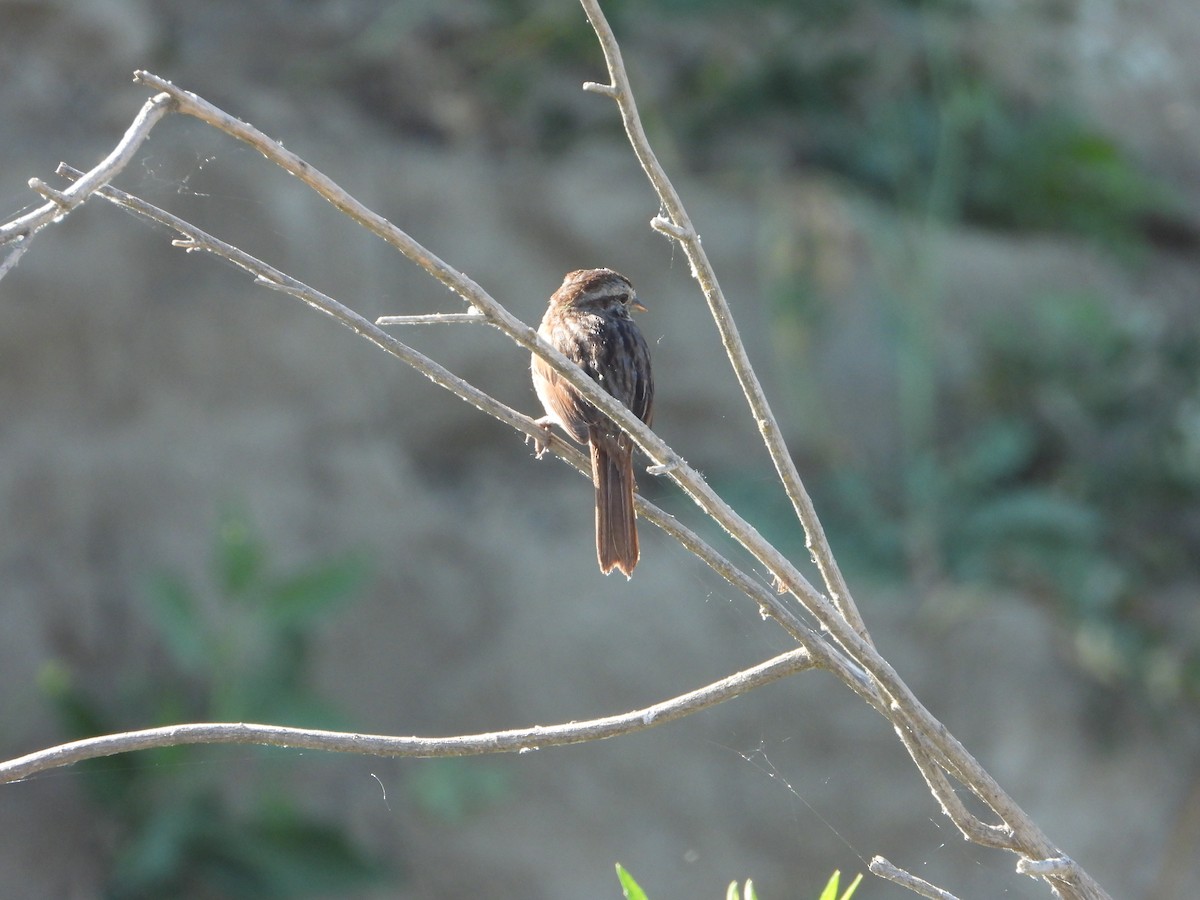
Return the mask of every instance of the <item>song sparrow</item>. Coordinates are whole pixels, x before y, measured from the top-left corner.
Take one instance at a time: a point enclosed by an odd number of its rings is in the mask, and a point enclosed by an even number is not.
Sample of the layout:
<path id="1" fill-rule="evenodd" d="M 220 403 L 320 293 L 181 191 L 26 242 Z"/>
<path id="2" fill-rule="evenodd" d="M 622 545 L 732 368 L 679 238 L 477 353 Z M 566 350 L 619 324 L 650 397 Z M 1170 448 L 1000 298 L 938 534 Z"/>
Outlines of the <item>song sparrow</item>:
<path id="1" fill-rule="evenodd" d="M 571 271 L 552 296 L 538 333 L 647 424 L 652 422 L 654 388 L 648 346 L 630 314 L 631 310 L 645 311 L 628 279 L 609 268 Z M 594 485 L 597 553 L 601 571 L 607 574 L 616 568 L 629 577 L 640 558 L 633 503 L 634 482 L 631 438 L 591 404 L 535 354 L 532 359 L 533 386 L 547 414 L 541 421 L 547 428 L 555 422 L 577 441 L 589 444 Z"/>

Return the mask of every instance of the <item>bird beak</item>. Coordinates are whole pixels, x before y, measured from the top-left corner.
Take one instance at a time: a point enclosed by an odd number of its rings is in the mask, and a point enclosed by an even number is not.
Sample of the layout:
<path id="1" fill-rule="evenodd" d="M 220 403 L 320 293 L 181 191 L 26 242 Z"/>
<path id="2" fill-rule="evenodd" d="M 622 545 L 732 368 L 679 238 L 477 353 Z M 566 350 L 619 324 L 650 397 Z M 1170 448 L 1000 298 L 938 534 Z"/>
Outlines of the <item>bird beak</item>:
<path id="1" fill-rule="evenodd" d="M 648 308 L 637 299 L 635 298 L 630 304 L 630 308 L 634 311 L 639 312 L 647 312 Z"/>

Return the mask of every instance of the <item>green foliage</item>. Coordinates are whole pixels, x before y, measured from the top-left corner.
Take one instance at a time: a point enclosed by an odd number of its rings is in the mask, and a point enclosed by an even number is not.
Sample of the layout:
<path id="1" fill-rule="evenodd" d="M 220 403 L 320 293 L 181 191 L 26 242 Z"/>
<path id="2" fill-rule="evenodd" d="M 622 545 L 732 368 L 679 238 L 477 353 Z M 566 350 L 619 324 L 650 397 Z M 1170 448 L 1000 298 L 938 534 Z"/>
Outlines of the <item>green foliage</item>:
<path id="1" fill-rule="evenodd" d="M 947 218 L 1007 229 L 1069 231 L 1121 249 L 1138 243 L 1146 215 L 1171 212 L 1170 191 L 1140 168 L 1107 134 L 1075 113 L 1053 91 L 1037 102 L 1008 78 L 983 66 L 966 38 L 982 13 L 963 2 L 778 2 L 771 0 L 713 3 L 702 0 L 657 0 L 629 6 L 630 21 L 620 28 L 629 55 L 650 32 L 660 79 L 654 104 L 643 111 L 652 127 L 658 109 L 676 147 L 694 166 L 761 169 L 764 155 L 784 166 L 819 167 L 842 176 L 890 203 Z M 552 132 L 560 148 L 587 133 L 572 127 L 573 114 L 562 108 Z M 886 44 L 865 49 L 853 34 L 883 28 L 889 36 Z M 704 53 L 689 52 L 697 25 L 703 28 Z M 581 59 L 580 34 L 571 30 L 573 59 Z M 566 30 L 542 29 L 565 40 Z M 623 19 L 624 3 L 612 10 Z"/>
<path id="2" fill-rule="evenodd" d="M 758 900 L 757 894 L 754 888 L 752 880 L 748 879 L 745 882 L 743 891 L 740 892 L 736 881 L 730 883 L 727 889 L 726 900 Z"/>
<path id="3" fill-rule="evenodd" d="M 621 864 L 617 862 L 616 867 L 617 874 L 626 900 L 648 900 L 647 896 L 640 886 Z"/>
<path id="4" fill-rule="evenodd" d="M 1053 102 L 1035 107 L 970 69 L 964 60 L 951 60 L 935 80 L 916 79 L 897 96 L 880 97 L 864 105 L 858 115 L 838 114 L 823 124 L 822 138 L 811 150 L 822 163 L 886 199 L 945 218 L 1014 230 L 1060 231 L 1078 234 L 1118 249 L 1141 243 L 1139 230 L 1146 215 L 1169 212 L 1171 205 L 1167 187 L 1143 171 L 1109 136 Z"/>
<path id="5" fill-rule="evenodd" d="M 992 26 L 992 12 L 963 0 L 612 0 L 604 6 L 630 63 L 646 127 L 693 167 L 771 175 L 791 168 L 832 172 L 888 203 L 953 221 L 965 220 L 1000 229 L 1069 231 L 1129 252 L 1137 247 L 1147 214 L 1171 213 L 1171 195 L 1101 129 L 1076 112 L 1043 73 L 1014 76 L 979 53 L 977 35 Z M 586 142 L 624 140 L 610 110 L 564 85 L 603 78 L 602 60 L 594 36 L 578 10 L 545 0 L 491 0 L 470 16 L 447 16 L 436 4 L 384 16 L 332 62 L 355 99 L 427 138 L 450 141 L 463 127 L 476 128 L 492 147 L 555 154 Z M 391 58 L 405 40 L 438 47 L 439 83 L 470 86 L 482 100 L 472 116 L 449 118 L 435 106 L 442 96 L 408 86 Z M 1030 11 L 1025 28 L 1053 25 L 1054 8 Z"/>
<path id="6" fill-rule="evenodd" d="M 902 469 L 903 493 L 891 493 L 864 471 L 839 473 L 822 487 L 859 553 L 881 567 L 904 568 L 921 578 L 1012 587 L 1047 604 L 1074 634 L 1075 659 L 1102 684 L 1138 686 L 1160 707 L 1200 699 L 1200 637 L 1183 607 L 1164 601 L 1162 593 L 1200 580 L 1200 369 L 1200 328 L 1121 310 L 1103 298 L 1085 293 L 1039 297 L 1026 314 L 1007 309 L 989 330 L 978 353 L 975 377 L 960 386 L 939 385 L 940 411 L 937 428 L 919 432 Z"/>
<path id="7" fill-rule="evenodd" d="M 166 657 L 152 678 L 135 671 L 102 690 L 79 684 L 63 662 L 52 663 L 42 674 L 42 688 L 54 703 L 63 728 L 74 738 L 183 721 L 271 721 L 314 726 L 335 724 L 334 718 L 306 684 L 306 663 L 314 628 L 349 602 L 365 583 L 367 568 L 362 558 L 352 554 L 276 575 L 265 544 L 242 517 L 227 514 L 219 523 L 209 585 L 197 586 L 176 572 L 162 571 L 149 580 L 144 607 Z M 273 753 L 270 764 L 248 781 L 255 786 L 230 791 L 231 771 L 209 748 L 182 746 L 145 751 L 128 764 L 96 759 L 81 764 L 91 797 L 116 822 L 119 838 L 105 890 L 108 898 L 191 897 L 289 897 L 319 894 L 345 894 L 380 880 L 388 871 L 357 848 L 339 827 L 316 820 L 271 783 L 279 780 L 288 757 Z M 270 752 L 252 749 L 251 764 Z M 248 762 L 238 761 L 238 782 Z"/>
<path id="8" fill-rule="evenodd" d="M 817 900 L 850 900 L 863 879 L 861 873 L 839 896 L 840 871 L 835 870 Z M 648 900 L 646 893 L 624 867 L 617 863 L 616 871 L 626 900 Z M 726 900 L 759 900 L 752 881 L 748 878 L 740 891 L 736 881 L 729 883 L 726 894 Z"/>
<path id="9" fill-rule="evenodd" d="M 1138 241 L 1137 230 L 1146 215 L 1170 209 L 1167 187 L 1143 172 L 1113 140 L 1063 109 L 1047 108 L 1025 118 L 992 91 L 980 93 L 963 134 L 972 165 L 963 190 L 967 218 L 1018 230 L 1057 230 L 1078 233 L 1118 248 Z"/>
<path id="10" fill-rule="evenodd" d="M 839 894 L 840 871 L 835 869 L 818 900 L 851 900 L 861 882 L 863 877 L 861 873 L 857 875 L 851 884 L 846 887 L 845 891 Z"/>

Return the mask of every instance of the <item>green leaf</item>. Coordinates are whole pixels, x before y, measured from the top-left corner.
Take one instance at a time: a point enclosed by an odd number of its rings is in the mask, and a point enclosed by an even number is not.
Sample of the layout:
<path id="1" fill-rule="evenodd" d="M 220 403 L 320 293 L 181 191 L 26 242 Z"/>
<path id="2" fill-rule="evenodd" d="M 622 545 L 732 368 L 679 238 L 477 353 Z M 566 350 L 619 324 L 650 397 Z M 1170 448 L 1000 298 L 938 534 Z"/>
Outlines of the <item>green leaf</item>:
<path id="1" fill-rule="evenodd" d="M 1018 476 L 1030 463 L 1036 450 L 1036 441 L 1030 423 L 1009 419 L 1003 419 L 986 423 L 956 452 L 952 464 L 952 473 L 964 490 L 985 490 Z"/>
<path id="2" fill-rule="evenodd" d="M 836 900 L 840 879 L 840 870 L 835 870 L 832 874 L 825 887 L 820 895 L 819 900 Z"/>
<path id="3" fill-rule="evenodd" d="M 849 900 L 855 892 L 862 881 L 863 877 L 862 873 L 859 873 L 841 896 L 840 900 Z"/>
<path id="4" fill-rule="evenodd" d="M 622 887 L 624 896 L 628 900 L 648 900 L 647 896 L 631 875 L 622 867 L 620 863 L 616 863 L 616 871 Z"/>
<path id="5" fill-rule="evenodd" d="M 960 534 L 973 542 L 1023 540 L 1051 546 L 1090 546 L 1098 540 L 1103 524 L 1094 510 L 1070 497 L 1041 488 L 1013 489 L 981 505 L 964 517 Z"/>

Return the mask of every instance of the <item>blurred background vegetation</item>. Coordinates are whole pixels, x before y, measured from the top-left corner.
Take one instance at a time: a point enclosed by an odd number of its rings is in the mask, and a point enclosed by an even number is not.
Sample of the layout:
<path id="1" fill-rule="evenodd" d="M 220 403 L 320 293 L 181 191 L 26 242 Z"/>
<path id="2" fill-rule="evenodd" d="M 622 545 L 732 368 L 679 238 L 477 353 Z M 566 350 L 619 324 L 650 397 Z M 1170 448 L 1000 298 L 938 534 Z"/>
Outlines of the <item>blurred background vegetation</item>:
<path id="1" fill-rule="evenodd" d="M 964 299 L 939 275 L 948 233 L 1083 248 L 1136 279 L 1200 250 L 1196 189 L 1083 104 L 1049 51 L 1043 68 L 1014 71 L 990 37 L 1000 23 L 1023 16 L 1023 34 L 1047 33 L 1082 12 L 1087 1 L 1049 0 L 1024 6 L 979 0 L 613 0 L 604 4 L 618 34 L 652 142 L 672 173 L 757 194 L 767 221 L 752 262 L 766 334 L 773 401 L 840 558 L 855 577 L 910 587 L 931 620 L 952 620 L 968 606 L 1032 600 L 1059 625 L 1059 650 L 1089 687 L 1095 728 L 1117 727 L 1114 706 L 1145 706 L 1163 724 L 1195 719 L 1200 695 L 1200 318 L 1186 301 L 1145 302 L 1087 279 L 1068 289 L 1037 288 L 963 313 Z M 330 95 L 352 106 L 389 137 L 435 148 L 473 146 L 498 159 L 560 160 L 594 145 L 620 146 L 612 106 L 581 94 L 579 82 L 601 78 L 601 55 L 577 5 L 569 0 L 280 2 L 259 7 L 260 28 L 287 50 L 255 75 L 262 84 Z M 155 637 L 154 665 L 133 661 L 115 689 L 95 690 L 65 657 L 45 667 L 43 686 L 68 737 L 188 720 L 254 720 L 333 727 L 350 724 L 325 705 L 311 681 L 309 649 L 372 580 L 365 555 L 319 557 L 279 572 L 263 539 L 245 517 L 231 514 L 219 522 L 206 584 L 194 583 L 169 566 L 147 573 L 139 625 Z M 303 891 L 342 895 L 404 875 L 272 783 L 285 777 L 276 753 L 270 768 L 239 755 L 251 791 L 229 791 L 226 766 L 189 765 L 202 751 L 178 747 L 143 768 L 90 767 L 88 792 L 114 821 L 108 896 L 292 896 Z M 419 768 L 395 801 L 443 823 L 468 818 L 517 791 L 500 770 L 476 761 L 444 761 Z M 878 341 L 841 348 L 840 371 L 870 369 L 870 389 L 888 410 L 870 446 L 845 433 L 846 414 L 828 394 L 835 377 L 815 361 L 845 324 L 850 295 Z M 770 482 L 717 463 L 706 470 L 721 492 L 789 553 L 804 556 L 790 510 Z M 197 10 L 170 5 L 146 67 L 168 74 L 197 54 Z"/>
<path id="2" fill-rule="evenodd" d="M 1200 579 L 1200 322 L 1192 311 L 1140 307 L 1091 289 L 1015 298 L 1010 307 L 989 310 L 966 340 L 943 330 L 945 289 L 923 276 L 933 262 L 921 234 L 964 228 L 1086 242 L 1132 271 L 1155 265 L 1155 254 L 1194 254 L 1200 246 L 1196 216 L 1169 177 L 1143 162 L 1051 79 L 1005 71 L 980 46 L 979 34 L 996 20 L 990 4 L 965 0 L 713 0 L 652 0 L 606 4 L 633 73 L 652 140 L 670 164 L 710 179 L 765 182 L 797 174 L 822 178 L 843 194 L 882 204 L 903 218 L 898 255 L 911 281 L 879 285 L 875 302 L 891 343 L 882 391 L 895 395 L 900 472 L 850 462 L 811 392 L 783 417 L 803 416 L 804 430 L 794 447 L 848 562 L 889 578 L 915 578 L 926 590 L 944 581 L 1018 590 L 1046 605 L 1074 637 L 1065 651 L 1096 681 L 1098 711 L 1128 690 L 1165 711 L 1200 700 L 1200 630 L 1190 602 L 1179 601 Z M 415 129 L 433 143 L 471 135 L 501 154 L 561 154 L 586 141 L 615 141 L 609 108 L 577 101 L 577 83 L 596 76 L 600 53 L 572 4 L 498 0 L 461 11 L 380 12 L 342 52 L 302 63 L 341 82 L 373 115 L 410 135 Z M 805 353 L 825 341 L 822 259 L 799 224 L 778 250 L 764 250 L 760 273 L 775 321 L 777 368 L 788 380 L 810 378 Z M 439 94 L 414 91 L 394 47 L 416 41 L 436 55 L 439 79 L 468 87 L 467 109 L 450 118 Z M 718 479 L 779 522 L 778 539 L 792 532 L 787 505 L 726 471 Z M 1028 14 L 1051 23 L 1074 14 L 1070 3 L 1042 3 Z M 963 340 L 974 359 L 967 376 L 954 364 Z"/>

